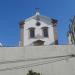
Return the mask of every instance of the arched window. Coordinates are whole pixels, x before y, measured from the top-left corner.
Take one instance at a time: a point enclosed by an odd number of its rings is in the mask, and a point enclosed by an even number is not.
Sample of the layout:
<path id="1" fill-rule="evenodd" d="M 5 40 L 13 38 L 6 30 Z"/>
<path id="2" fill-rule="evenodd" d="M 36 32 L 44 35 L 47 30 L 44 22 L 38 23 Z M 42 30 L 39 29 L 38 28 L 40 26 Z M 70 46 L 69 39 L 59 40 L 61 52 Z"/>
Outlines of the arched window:
<path id="1" fill-rule="evenodd" d="M 39 46 L 44 45 L 44 41 L 40 40 L 36 40 L 38 41 L 34 41 L 33 44 L 35 46 Z"/>
<path id="2" fill-rule="evenodd" d="M 30 29 L 29 27 L 29 34 L 30 38 L 34 38 L 35 36 L 35 28 L 31 27 Z"/>
<path id="3" fill-rule="evenodd" d="M 42 27 L 43 35 L 44 37 L 48 37 L 48 27 Z"/>

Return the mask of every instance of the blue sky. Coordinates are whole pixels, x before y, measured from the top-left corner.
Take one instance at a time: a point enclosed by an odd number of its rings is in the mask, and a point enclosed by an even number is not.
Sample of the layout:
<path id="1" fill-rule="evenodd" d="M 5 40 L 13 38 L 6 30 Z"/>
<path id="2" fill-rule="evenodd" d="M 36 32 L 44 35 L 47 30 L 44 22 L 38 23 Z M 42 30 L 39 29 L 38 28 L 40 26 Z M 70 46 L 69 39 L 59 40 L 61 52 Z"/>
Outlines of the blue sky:
<path id="1" fill-rule="evenodd" d="M 70 22 L 70 20 L 75 14 L 75 0 L 0 0 L 0 42 L 1 42 L 5 45 L 10 46 L 14 46 L 18 45 L 18 43 L 20 39 L 20 34 L 19 23 L 20 21 L 29 17 L 35 14 L 35 8 L 40 8 L 40 11 L 42 15 L 48 16 L 52 18 L 56 18 L 58 21 L 58 32 L 59 44 L 67 44 L 67 37 L 66 35 L 68 30 L 68 26 Z"/>

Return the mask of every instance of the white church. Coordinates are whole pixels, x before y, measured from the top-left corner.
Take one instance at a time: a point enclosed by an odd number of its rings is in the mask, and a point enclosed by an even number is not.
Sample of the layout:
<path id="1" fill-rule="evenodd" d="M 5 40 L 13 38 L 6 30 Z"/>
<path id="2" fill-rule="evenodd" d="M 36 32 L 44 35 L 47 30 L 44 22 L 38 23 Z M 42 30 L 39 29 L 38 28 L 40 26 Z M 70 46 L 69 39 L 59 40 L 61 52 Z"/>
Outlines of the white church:
<path id="1" fill-rule="evenodd" d="M 41 15 L 39 11 L 35 11 L 37 12 L 31 17 L 24 20 L 20 22 L 20 31 L 21 37 L 19 47 L 2 47 L 1 45 L 0 50 L 0 75 L 75 75 L 75 17 L 73 18 L 72 23 L 69 27 L 68 37 L 69 43 L 68 45 L 59 45 L 58 42 L 58 38 L 57 29 L 58 21 L 55 19 L 44 16 Z"/>
<path id="2" fill-rule="evenodd" d="M 57 26 L 57 20 L 44 16 L 41 15 L 39 11 L 36 11 L 36 14 L 33 16 L 25 20 L 20 22 L 21 36 L 21 43 L 20 41 L 22 47 L 23 46 L 32 46 L 30 45 L 35 46 L 44 45 L 42 46 L 47 45 L 51 45 L 58 44 L 58 40 L 56 28 Z"/>

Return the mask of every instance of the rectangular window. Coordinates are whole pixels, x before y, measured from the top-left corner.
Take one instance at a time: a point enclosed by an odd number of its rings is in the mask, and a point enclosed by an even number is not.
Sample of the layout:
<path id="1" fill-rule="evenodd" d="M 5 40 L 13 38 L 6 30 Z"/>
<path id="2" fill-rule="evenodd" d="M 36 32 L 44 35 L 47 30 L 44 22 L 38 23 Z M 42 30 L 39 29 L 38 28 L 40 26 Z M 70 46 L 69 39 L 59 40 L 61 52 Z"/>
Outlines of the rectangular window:
<path id="1" fill-rule="evenodd" d="M 44 27 L 43 29 L 43 33 L 44 37 L 48 37 L 48 27 Z"/>
<path id="2" fill-rule="evenodd" d="M 29 28 L 30 38 L 34 38 L 35 36 L 35 29 L 33 28 Z"/>

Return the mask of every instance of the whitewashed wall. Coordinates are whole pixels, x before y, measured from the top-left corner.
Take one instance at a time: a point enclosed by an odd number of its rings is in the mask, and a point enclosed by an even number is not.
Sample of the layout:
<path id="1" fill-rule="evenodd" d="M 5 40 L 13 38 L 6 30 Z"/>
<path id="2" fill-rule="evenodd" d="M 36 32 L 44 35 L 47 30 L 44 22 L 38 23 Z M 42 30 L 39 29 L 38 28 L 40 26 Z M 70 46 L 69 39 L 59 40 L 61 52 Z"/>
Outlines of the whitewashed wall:
<path id="1" fill-rule="evenodd" d="M 52 60 L 56 61 L 53 59 L 39 60 L 35 61 L 25 61 L 25 62 L 21 60 L 25 60 L 40 58 L 49 57 L 61 56 L 66 55 L 68 55 L 74 53 L 75 55 L 75 46 L 73 45 L 60 45 L 58 46 L 55 45 L 51 46 L 35 46 L 19 47 L 1 47 L 0 50 L 0 75 L 25 75 L 29 72 L 27 71 L 32 69 L 33 71 L 41 73 L 43 75 L 75 75 L 75 58 L 72 58 L 64 60 L 51 63 L 51 62 Z M 34 63 L 39 63 L 40 65 L 40 62 L 47 63 L 44 61 L 49 61 L 50 63 L 36 66 L 36 64 Z M 15 60 L 20 60 L 19 62 L 11 62 L 12 61 L 17 61 Z M 32 66 L 32 64 L 35 65 L 35 66 Z M 10 62 L 8 62 L 5 61 L 10 61 Z M 3 62 L 7 62 L 6 63 L 5 63 Z M 13 69 L 14 68 L 16 69 Z"/>

